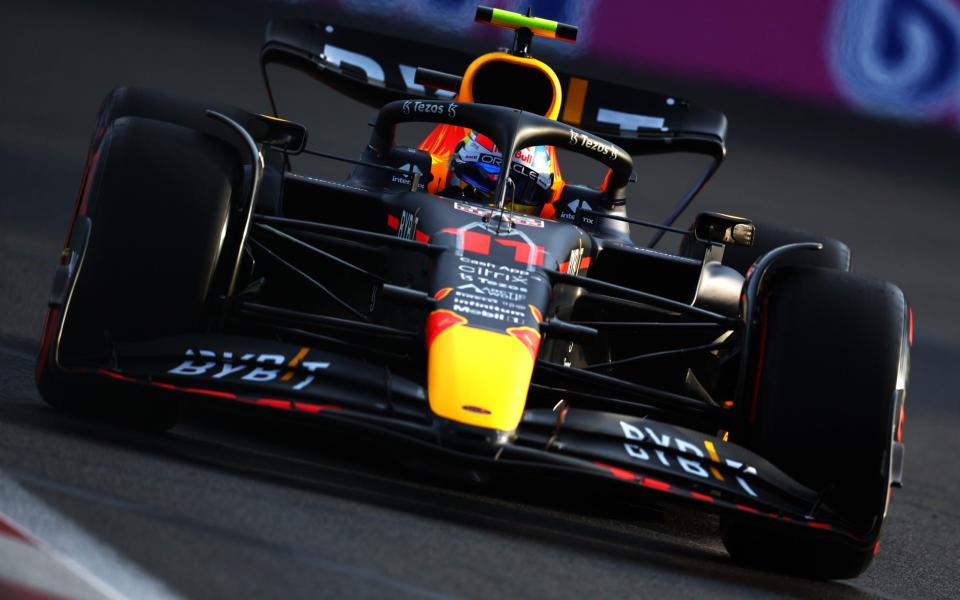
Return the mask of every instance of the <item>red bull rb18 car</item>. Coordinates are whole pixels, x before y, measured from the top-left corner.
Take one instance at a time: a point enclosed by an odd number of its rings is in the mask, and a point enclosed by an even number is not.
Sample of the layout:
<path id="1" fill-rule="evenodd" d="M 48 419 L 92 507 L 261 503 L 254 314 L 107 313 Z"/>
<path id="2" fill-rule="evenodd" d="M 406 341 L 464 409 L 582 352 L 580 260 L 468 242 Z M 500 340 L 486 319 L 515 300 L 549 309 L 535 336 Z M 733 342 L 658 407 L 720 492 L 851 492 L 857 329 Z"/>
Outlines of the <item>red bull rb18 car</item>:
<path id="1" fill-rule="evenodd" d="M 308 150 L 303 126 L 279 118 L 138 89 L 119 88 L 108 96 L 99 115 L 61 262 L 57 268 L 36 373 L 42 397 L 58 409 L 121 416 L 132 425 L 172 427 L 183 402 L 200 399 L 253 405 L 365 431 L 474 464 L 580 477 L 617 486 L 623 494 L 659 498 L 721 514 L 723 541 L 735 561 L 814 577 L 843 578 L 862 573 L 876 552 L 892 489 L 901 483 L 903 420 L 913 316 L 900 289 L 850 272 L 850 250 L 839 241 L 724 214 L 702 212 L 688 228 L 674 223 L 724 157 L 725 116 L 681 99 L 558 72 L 530 55 L 533 38 L 575 39 L 573 26 L 481 7 L 476 19 L 515 30 L 514 48 L 478 57 L 322 22 L 291 20 L 271 23 L 261 56 L 263 65 L 285 63 L 379 110 L 369 139 L 347 180 L 333 181 L 293 171 L 290 158 Z M 632 156 L 680 151 L 705 154 L 713 164 L 663 224 L 635 220 L 625 210 L 635 173 Z M 561 176 L 558 149 L 600 163 L 608 173 L 602 182 L 570 181 Z M 432 132 L 415 148 L 396 141 L 398 124 L 430 123 Z M 629 225 L 656 230 L 646 246 L 631 241 Z M 653 249 L 665 232 L 683 239 L 674 252 Z"/>

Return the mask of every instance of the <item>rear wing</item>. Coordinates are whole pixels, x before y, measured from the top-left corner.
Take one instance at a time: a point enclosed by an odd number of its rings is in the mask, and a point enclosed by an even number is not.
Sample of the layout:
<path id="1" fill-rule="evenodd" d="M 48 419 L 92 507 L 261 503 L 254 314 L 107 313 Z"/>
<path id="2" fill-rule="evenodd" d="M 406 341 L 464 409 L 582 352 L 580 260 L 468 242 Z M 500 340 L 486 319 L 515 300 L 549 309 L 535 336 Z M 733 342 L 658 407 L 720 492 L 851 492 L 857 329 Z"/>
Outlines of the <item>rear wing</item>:
<path id="1" fill-rule="evenodd" d="M 282 64 L 305 73 L 348 96 L 378 109 L 390 101 L 409 98 L 449 99 L 454 96 L 462 74 L 475 57 L 464 52 L 425 43 L 383 35 L 326 22 L 300 19 L 284 19 L 269 22 L 260 58 L 261 68 L 275 114 L 278 108 L 271 89 L 267 69 L 270 64 Z M 725 153 L 726 118 L 721 112 L 697 106 L 679 98 L 557 71 L 564 95 L 560 121 L 596 134 L 617 144 L 633 155 L 679 152 L 689 152 L 712 156 L 718 165 Z"/>

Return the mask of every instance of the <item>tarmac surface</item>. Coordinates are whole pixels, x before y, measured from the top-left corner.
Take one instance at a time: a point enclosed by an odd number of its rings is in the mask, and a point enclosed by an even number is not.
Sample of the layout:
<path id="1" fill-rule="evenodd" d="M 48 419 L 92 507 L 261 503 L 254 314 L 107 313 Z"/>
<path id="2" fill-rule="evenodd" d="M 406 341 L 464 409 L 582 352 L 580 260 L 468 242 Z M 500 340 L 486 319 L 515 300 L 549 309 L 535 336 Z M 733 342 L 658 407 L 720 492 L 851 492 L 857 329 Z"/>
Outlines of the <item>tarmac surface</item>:
<path id="1" fill-rule="evenodd" d="M 814 582 L 743 569 L 730 563 L 716 534 L 716 519 L 695 513 L 649 506 L 602 507 L 587 494 L 481 488 L 416 474 L 372 450 L 348 457 L 339 446 L 278 421 L 196 413 L 166 435 L 128 433 L 58 414 L 41 403 L 33 382 L 33 363 L 50 280 L 62 245 L 97 107 L 110 88 L 122 84 L 142 85 L 267 112 L 256 61 L 268 10 L 243 2 L 217 4 L 109 2 L 92 5 L 45 0 L 3 7 L 0 16 L 0 513 L 15 518 L 124 596 L 209 598 L 418 597 L 654 597 L 951 598 L 960 596 L 960 468 L 952 451 L 960 421 L 960 318 L 960 274 L 952 258 L 960 209 L 960 136 L 908 128 L 682 82 L 671 82 L 680 93 L 725 110 L 732 121 L 728 161 L 692 210 L 719 210 L 833 235 L 852 246 L 855 270 L 894 281 L 906 291 L 919 322 L 904 436 L 907 442 L 905 488 L 895 492 L 880 554 L 865 575 L 848 582 Z M 372 112 L 316 87 L 289 106 L 313 110 L 326 124 L 312 133 L 311 147 L 353 156 L 359 153 Z M 645 181 L 641 162 L 641 186 L 629 208 L 639 218 L 660 218 L 669 207 L 659 175 L 679 172 L 675 165 L 653 164 L 645 171 L 659 176 Z M 659 88 L 663 78 L 648 76 L 639 84 Z"/>

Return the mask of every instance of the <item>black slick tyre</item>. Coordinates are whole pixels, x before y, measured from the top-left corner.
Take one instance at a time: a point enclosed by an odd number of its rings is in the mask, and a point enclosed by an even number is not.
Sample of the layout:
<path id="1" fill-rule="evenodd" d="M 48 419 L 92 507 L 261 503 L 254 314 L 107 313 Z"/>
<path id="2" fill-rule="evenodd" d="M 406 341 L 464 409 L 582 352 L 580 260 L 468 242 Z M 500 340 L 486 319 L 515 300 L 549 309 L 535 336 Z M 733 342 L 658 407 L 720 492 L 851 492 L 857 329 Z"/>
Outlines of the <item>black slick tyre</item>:
<path id="1" fill-rule="evenodd" d="M 44 401 L 57 408 L 96 416 L 147 429 L 167 429 L 175 423 L 179 410 L 178 400 L 134 384 L 89 374 L 96 365 L 109 365 L 113 345 L 204 330 L 208 319 L 208 299 L 214 292 L 222 239 L 230 210 L 231 196 L 241 193 L 242 167 L 236 152 L 220 140 L 171 123 L 124 116 L 110 123 L 92 149 L 67 252 L 79 257 L 68 277 L 57 285 L 67 292 L 48 319 L 37 370 L 37 383 Z"/>
<path id="2" fill-rule="evenodd" d="M 871 563 L 889 498 L 891 467 L 899 409 L 905 394 L 909 347 L 907 343 L 907 304 L 901 291 L 891 284 L 836 270 L 790 267 L 775 272 L 763 296 L 757 356 L 758 370 L 741 399 L 741 427 L 734 440 L 759 454 L 821 496 L 822 506 L 810 509 L 816 514 L 830 513 L 839 516 L 857 535 L 855 540 L 832 530 L 738 517 L 723 518 L 723 541 L 734 560 L 754 566 L 819 579 L 851 578 L 862 572 Z"/>

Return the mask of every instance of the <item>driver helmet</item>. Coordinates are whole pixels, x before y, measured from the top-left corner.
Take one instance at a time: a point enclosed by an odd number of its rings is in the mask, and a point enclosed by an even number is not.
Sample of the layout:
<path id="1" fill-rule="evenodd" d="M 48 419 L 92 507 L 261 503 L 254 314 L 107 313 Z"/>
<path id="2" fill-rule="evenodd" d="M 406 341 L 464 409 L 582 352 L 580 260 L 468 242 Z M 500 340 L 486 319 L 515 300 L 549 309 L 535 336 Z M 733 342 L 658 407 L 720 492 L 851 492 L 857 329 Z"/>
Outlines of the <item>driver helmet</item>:
<path id="1" fill-rule="evenodd" d="M 471 130 L 457 145 L 450 159 L 450 185 L 458 188 L 464 197 L 482 201 L 493 201 L 503 161 L 500 150 L 488 137 Z M 529 214 L 539 214 L 543 206 L 552 196 L 553 172 L 550 154 L 545 145 L 520 149 L 514 156 L 510 178 L 515 187 L 512 197 L 514 211 Z M 508 189 L 507 201 L 512 200 Z"/>

